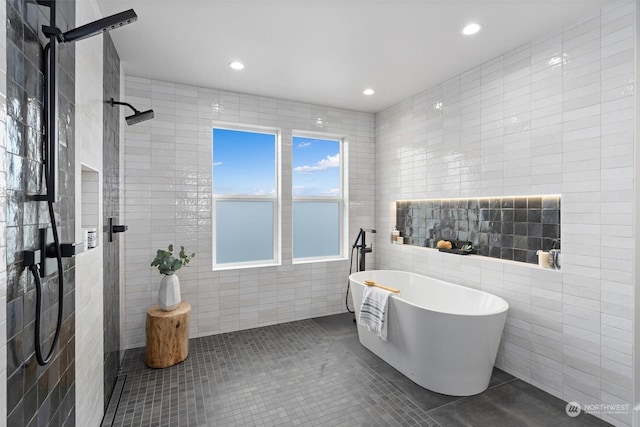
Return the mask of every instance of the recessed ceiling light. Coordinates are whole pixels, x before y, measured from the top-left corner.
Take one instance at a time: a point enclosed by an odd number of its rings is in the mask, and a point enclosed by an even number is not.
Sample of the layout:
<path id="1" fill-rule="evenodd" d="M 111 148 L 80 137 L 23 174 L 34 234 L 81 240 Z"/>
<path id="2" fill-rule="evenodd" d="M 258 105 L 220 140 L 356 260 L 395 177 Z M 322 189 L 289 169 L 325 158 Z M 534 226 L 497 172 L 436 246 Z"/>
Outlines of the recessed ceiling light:
<path id="1" fill-rule="evenodd" d="M 368 88 L 363 91 L 364 96 L 365 95 L 372 95 L 376 92 L 373 89 L 369 88 Z"/>
<path id="2" fill-rule="evenodd" d="M 481 25 L 476 23 L 470 23 L 463 28 L 462 33 L 465 35 L 471 35 L 475 34 L 480 31 L 481 27 Z"/>
<path id="3" fill-rule="evenodd" d="M 233 61 L 229 63 L 230 68 L 234 69 L 235 70 L 241 70 L 245 68 L 244 64 L 238 61 Z"/>

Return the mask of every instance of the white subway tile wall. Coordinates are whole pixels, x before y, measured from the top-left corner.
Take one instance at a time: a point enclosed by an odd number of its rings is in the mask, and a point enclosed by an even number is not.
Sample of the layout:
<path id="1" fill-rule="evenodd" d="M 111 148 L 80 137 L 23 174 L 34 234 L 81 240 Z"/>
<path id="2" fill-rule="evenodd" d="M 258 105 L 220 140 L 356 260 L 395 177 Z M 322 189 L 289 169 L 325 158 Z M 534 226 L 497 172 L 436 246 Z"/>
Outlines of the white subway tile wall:
<path id="1" fill-rule="evenodd" d="M 196 337 L 343 312 L 349 265 L 347 260 L 292 265 L 291 170 L 291 140 L 293 131 L 322 132 L 346 137 L 349 211 L 349 242 L 355 239 L 360 227 L 372 227 L 375 219 L 374 186 L 374 115 L 271 98 L 177 84 L 128 76 L 125 83 L 125 99 L 141 110 L 154 108 L 155 119 L 126 128 L 124 151 L 125 222 L 129 227 L 125 238 L 125 348 L 145 346 L 145 312 L 151 305 L 156 304 L 160 274 L 149 265 L 158 248 L 166 248 L 168 244 L 183 245 L 197 254 L 193 261 L 179 272 L 183 300 L 192 304 L 190 336 Z M 211 205 L 212 173 L 212 128 L 215 121 L 280 128 L 282 138 L 282 266 L 212 271 L 212 212 Z M 373 265 L 375 252 L 368 259 L 368 267 Z M 318 118 L 322 119 L 322 127 L 318 127 Z"/>
<path id="2" fill-rule="evenodd" d="M 79 181 L 80 193 L 78 206 L 75 208 L 79 209 L 79 220 L 77 225 L 82 228 L 79 235 L 76 235 L 76 241 L 86 241 L 86 234 L 84 229 L 89 228 L 95 228 L 98 233 L 98 219 L 100 212 L 100 188 L 99 181 L 100 173 L 85 166 L 81 165 L 79 169 L 78 175 L 80 175 Z M 84 250 L 88 249 L 86 245 Z"/>
<path id="3" fill-rule="evenodd" d="M 6 138 L 0 138 L 0 206 L 4 207 L 0 211 L 0 360 L 7 361 L 6 310 L 7 301 L 6 297 L 7 287 L 6 264 L 6 216 L 5 212 L 6 202 Z M 7 65 L 6 42 L 6 31 L 0 31 L 0 135 L 6 135 L 6 81 Z M 0 393 L 0 427 L 6 426 L 7 420 L 7 410 L 6 393 Z M 0 390 L 7 390 L 7 365 L 5 361 L 0 364 Z M 0 22 L 6 22 L 6 1 L 0 5 Z"/>
<path id="4" fill-rule="evenodd" d="M 76 311 L 75 334 L 76 403 L 75 420 L 76 425 L 99 425 L 102 418 L 104 399 L 103 284 L 102 200 L 103 142 L 103 103 L 97 101 L 103 99 L 103 37 L 94 37 L 76 45 L 75 107 L 76 113 L 76 136 L 77 140 L 75 166 L 76 191 L 75 212 L 75 241 L 83 242 L 83 226 L 97 229 L 98 246 L 77 256 L 75 261 L 76 271 L 75 307 Z M 90 22 L 102 17 L 96 1 L 76 1 L 76 22 Z"/>
<path id="5" fill-rule="evenodd" d="M 406 270 L 427 274 L 500 295 L 510 303 L 510 310 L 496 366 L 564 400 L 584 403 L 630 405 L 624 413 L 603 412 L 598 416 L 616 425 L 632 424 L 632 348 L 634 233 L 633 223 L 634 177 L 634 1 L 609 5 L 597 13 L 544 38 L 513 50 L 376 114 L 376 225 L 378 229 L 376 267 Z M 512 262 L 442 254 L 432 249 L 391 245 L 389 236 L 396 222 L 394 201 L 400 199 L 514 196 L 515 195 L 562 194 L 562 271 L 554 271 Z"/>

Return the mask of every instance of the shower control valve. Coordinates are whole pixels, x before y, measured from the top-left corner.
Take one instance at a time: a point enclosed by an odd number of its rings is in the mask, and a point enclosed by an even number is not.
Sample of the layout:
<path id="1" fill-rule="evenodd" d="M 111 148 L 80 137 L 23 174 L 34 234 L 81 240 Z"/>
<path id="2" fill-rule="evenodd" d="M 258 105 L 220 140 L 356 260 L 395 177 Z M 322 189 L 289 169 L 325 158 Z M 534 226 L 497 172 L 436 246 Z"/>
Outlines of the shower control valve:
<path id="1" fill-rule="evenodd" d="M 39 249 L 40 269 L 41 277 L 45 277 L 56 272 L 58 268 L 56 259 L 58 254 L 57 253 L 55 242 L 53 235 L 52 229 L 49 227 L 47 228 L 40 229 L 40 251 Z M 84 245 L 81 243 L 60 243 L 60 257 L 72 257 L 80 253 L 84 250 Z"/>
<path id="2" fill-rule="evenodd" d="M 63 257 L 72 257 L 81 253 L 84 251 L 84 243 L 73 243 L 63 243 L 60 245 L 61 255 Z"/>
<path id="3" fill-rule="evenodd" d="M 40 250 L 25 250 L 24 253 L 24 263 L 26 267 L 28 267 L 40 264 L 41 254 Z"/>

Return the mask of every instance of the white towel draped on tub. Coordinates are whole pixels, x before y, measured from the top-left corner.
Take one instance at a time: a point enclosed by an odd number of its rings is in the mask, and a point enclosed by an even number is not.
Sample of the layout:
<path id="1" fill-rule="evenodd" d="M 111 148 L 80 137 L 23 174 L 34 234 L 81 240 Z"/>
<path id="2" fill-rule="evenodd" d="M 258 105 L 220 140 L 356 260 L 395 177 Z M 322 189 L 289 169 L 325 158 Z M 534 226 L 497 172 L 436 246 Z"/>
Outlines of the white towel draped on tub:
<path id="1" fill-rule="evenodd" d="M 362 303 L 359 314 L 358 323 L 368 328 L 368 330 L 374 333 L 384 341 L 387 341 L 387 324 L 386 320 L 387 316 L 388 299 L 392 292 L 373 286 L 365 286 Z"/>

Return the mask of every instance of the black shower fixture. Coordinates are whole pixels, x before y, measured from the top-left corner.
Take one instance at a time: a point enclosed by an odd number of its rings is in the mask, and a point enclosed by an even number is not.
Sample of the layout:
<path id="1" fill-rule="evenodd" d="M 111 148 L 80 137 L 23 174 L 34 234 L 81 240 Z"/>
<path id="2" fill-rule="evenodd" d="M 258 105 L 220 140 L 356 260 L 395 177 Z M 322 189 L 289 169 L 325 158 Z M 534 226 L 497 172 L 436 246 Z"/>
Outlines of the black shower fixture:
<path id="1" fill-rule="evenodd" d="M 366 229 L 360 228 L 359 233 L 352 247 L 350 261 L 349 275 L 351 275 L 353 266 L 354 252 L 357 248 L 356 256 L 357 260 L 357 271 L 365 271 L 365 264 L 366 266 L 365 258 L 367 253 L 371 253 L 373 250 L 373 244 L 367 247 L 366 240 L 366 233 L 376 233 L 376 229 Z M 355 313 L 349 308 L 348 301 L 350 286 L 350 281 L 347 279 L 347 288 L 345 298 L 345 305 L 348 312 Z M 353 321 L 356 322 L 355 318 Z"/>
<path id="2" fill-rule="evenodd" d="M 116 101 L 112 97 L 108 102 L 111 106 L 118 105 L 123 105 L 127 106 L 133 110 L 134 114 L 125 117 L 128 125 L 133 125 L 144 121 L 149 120 L 154 118 L 154 112 L 152 109 L 144 111 L 139 111 L 129 103 Z"/>
<path id="3" fill-rule="evenodd" d="M 62 257 L 73 256 L 82 250 L 82 244 L 64 244 L 60 242 L 53 204 L 57 202 L 58 172 L 58 120 L 57 116 L 58 98 L 58 44 L 75 42 L 122 26 L 137 20 L 137 16 L 132 9 L 89 23 L 77 28 L 64 32 L 56 25 L 56 0 L 37 0 L 38 4 L 49 8 L 49 25 L 42 25 L 42 31 L 49 41 L 44 47 L 45 65 L 44 70 L 44 142 L 45 146 L 44 171 L 44 178 L 46 185 L 46 193 L 29 196 L 34 200 L 47 202 L 51 225 L 51 230 L 42 229 L 40 240 L 40 248 L 24 251 L 24 263 L 31 271 L 34 277 L 36 292 L 35 340 L 34 344 L 37 363 L 44 366 L 50 361 L 55 351 L 62 327 L 64 284 L 64 275 Z M 58 309 L 55 333 L 48 352 L 43 352 L 40 340 L 41 309 L 42 301 L 42 284 L 39 276 L 45 277 L 57 271 L 58 275 Z M 55 258 L 57 262 L 53 263 L 48 258 Z"/>
<path id="4" fill-rule="evenodd" d="M 129 10 L 118 13 L 84 25 L 66 32 L 62 34 L 62 42 L 73 42 L 109 31 L 137 21 L 137 15 L 133 9 L 129 9 Z"/>
<path id="5" fill-rule="evenodd" d="M 358 271 L 365 271 L 365 257 L 367 253 L 371 253 L 373 249 L 373 246 L 367 247 L 366 240 L 366 232 L 372 233 L 376 233 L 376 229 L 366 229 L 360 228 L 360 230 L 356 240 L 352 248 L 356 248 L 359 249 L 359 267 Z M 357 243 L 360 242 L 360 244 Z"/>
<path id="6" fill-rule="evenodd" d="M 49 8 L 49 25 L 42 25 L 42 32 L 49 40 L 44 49 L 45 63 L 44 78 L 44 103 L 46 156 L 45 157 L 45 170 L 46 194 L 33 196 L 36 200 L 56 202 L 57 184 L 58 130 L 57 121 L 58 87 L 57 59 L 58 51 L 58 44 L 65 43 L 70 43 L 109 31 L 130 23 L 137 21 L 137 16 L 134 10 L 132 9 L 112 15 L 64 32 L 56 25 L 56 0 L 37 0 L 38 4 Z"/>

